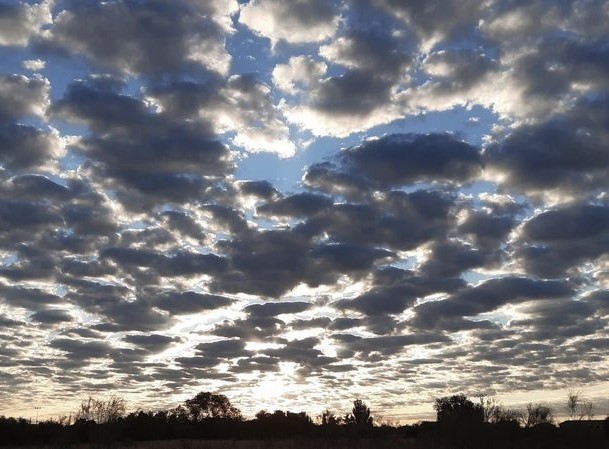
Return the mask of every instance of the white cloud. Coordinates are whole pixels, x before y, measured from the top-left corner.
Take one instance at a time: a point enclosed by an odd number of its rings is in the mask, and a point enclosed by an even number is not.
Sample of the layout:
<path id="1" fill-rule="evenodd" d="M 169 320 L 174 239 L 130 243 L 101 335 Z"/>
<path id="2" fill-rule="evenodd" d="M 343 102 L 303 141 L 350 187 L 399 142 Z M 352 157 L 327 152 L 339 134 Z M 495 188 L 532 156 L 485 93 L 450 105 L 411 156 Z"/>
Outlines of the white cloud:
<path id="1" fill-rule="evenodd" d="M 326 111 L 307 105 L 290 106 L 285 103 L 281 105 L 283 112 L 290 122 L 296 124 L 302 128 L 310 131 L 317 136 L 322 136 L 345 137 L 351 134 L 364 131 L 378 125 L 389 123 L 404 116 L 404 112 L 393 102 L 389 102 L 383 106 L 370 110 L 366 115 L 336 114 L 331 111 Z"/>
<path id="2" fill-rule="evenodd" d="M 46 65 L 46 61 L 45 61 L 41 59 L 29 59 L 31 60 L 26 60 L 22 62 L 22 65 L 25 69 L 33 71 L 39 71 L 44 69 Z"/>
<path id="3" fill-rule="evenodd" d="M 228 32 L 234 32 L 232 16 L 239 12 L 239 3 L 235 0 L 189 0 L 193 5 L 200 9 L 202 13 L 209 17 L 224 28 Z"/>
<path id="4" fill-rule="evenodd" d="M 323 62 L 317 62 L 312 58 L 304 56 L 291 57 L 287 64 L 278 64 L 274 69 L 272 74 L 274 83 L 278 88 L 287 93 L 293 95 L 306 88 L 318 82 L 324 75 L 327 69 L 327 65 Z"/>
<path id="5" fill-rule="evenodd" d="M 219 108 L 208 114 L 207 118 L 212 120 L 220 132 L 232 132 L 237 133 L 232 140 L 234 144 L 252 152 L 270 152 L 275 153 L 281 157 L 289 157 L 294 155 L 296 148 L 289 138 L 289 130 L 282 116 L 281 112 L 273 103 L 269 87 L 247 76 L 234 76 L 229 79 L 228 86 L 221 91 L 225 100 Z"/>
<path id="6" fill-rule="evenodd" d="M 49 80 L 38 75 L 29 78 L 22 75 L 10 75 L 8 76 L 0 76 L 0 116 L 3 117 L 19 118 L 26 115 L 43 116 L 49 104 L 50 83 Z"/>
<path id="7" fill-rule="evenodd" d="M 53 5 L 53 0 L 46 0 L 36 4 L 31 5 L 23 3 L 13 6 L 8 6 L 0 16 L 0 45 L 9 46 L 26 46 L 31 37 L 39 33 L 42 26 L 52 22 L 52 18 L 51 9 Z"/>
<path id="8" fill-rule="evenodd" d="M 300 0 L 253 0 L 241 8 L 240 22 L 244 24 L 257 33 L 270 39 L 273 45 L 282 40 L 291 43 L 319 42 L 332 36 L 338 27 L 339 17 L 326 0 L 310 0 L 306 1 Z"/>

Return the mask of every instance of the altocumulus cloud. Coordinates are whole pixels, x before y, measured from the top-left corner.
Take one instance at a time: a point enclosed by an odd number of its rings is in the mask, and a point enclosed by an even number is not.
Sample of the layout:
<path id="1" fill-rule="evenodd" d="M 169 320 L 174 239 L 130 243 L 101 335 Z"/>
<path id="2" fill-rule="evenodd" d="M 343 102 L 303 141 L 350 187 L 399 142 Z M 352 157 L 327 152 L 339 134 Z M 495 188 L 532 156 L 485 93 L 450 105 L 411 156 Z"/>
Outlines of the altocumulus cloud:
<path id="1" fill-rule="evenodd" d="M 0 2 L 0 370 L 1 414 L 30 414 L 32 402 L 49 404 L 48 416 L 75 408 L 74 398 L 112 391 L 143 407 L 171 406 L 195 390 L 223 391 L 249 415 L 260 409 L 346 409 L 355 391 L 375 405 L 382 392 L 384 415 L 401 418 L 428 397 L 457 392 L 506 394 L 520 390 L 606 387 L 609 304 L 609 146 L 608 3 L 594 0 L 509 2 L 454 1 L 421 5 L 390 0 L 317 0 L 39 1 Z"/>

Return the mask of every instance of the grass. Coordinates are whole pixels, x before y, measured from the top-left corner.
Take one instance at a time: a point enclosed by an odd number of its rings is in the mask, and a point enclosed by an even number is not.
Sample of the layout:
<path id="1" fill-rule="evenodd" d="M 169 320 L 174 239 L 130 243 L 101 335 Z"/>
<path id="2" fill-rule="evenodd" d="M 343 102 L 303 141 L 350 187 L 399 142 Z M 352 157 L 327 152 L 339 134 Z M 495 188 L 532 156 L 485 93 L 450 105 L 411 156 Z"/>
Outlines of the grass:
<path id="1" fill-rule="evenodd" d="M 281 440 L 277 439 L 261 440 L 192 440 L 180 439 L 176 440 L 138 442 L 100 443 L 82 444 L 70 446 L 44 446 L 28 447 L 24 446 L 14 447 L 5 447 L 2 449 L 429 449 L 430 445 L 422 445 L 410 439 L 324 439 L 295 439 Z"/>

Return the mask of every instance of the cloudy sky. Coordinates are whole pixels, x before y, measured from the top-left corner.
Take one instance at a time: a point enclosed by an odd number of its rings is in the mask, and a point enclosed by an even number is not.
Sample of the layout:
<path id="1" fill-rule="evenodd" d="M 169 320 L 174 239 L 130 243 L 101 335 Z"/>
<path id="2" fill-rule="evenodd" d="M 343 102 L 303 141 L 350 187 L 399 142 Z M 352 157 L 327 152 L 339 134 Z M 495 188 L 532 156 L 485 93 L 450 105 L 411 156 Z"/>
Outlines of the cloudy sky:
<path id="1" fill-rule="evenodd" d="M 386 0 L 83 0 L 3 1 L 0 11 L 0 414 L 32 416 L 37 405 L 43 418 L 74 410 L 82 397 L 120 394 L 132 408 L 169 408 L 202 390 L 223 392 L 249 416 L 261 408 L 319 411 L 325 406 L 344 413 L 356 397 L 364 399 L 376 414 L 401 420 L 431 412 L 432 397 L 455 393 L 496 395 L 506 403 L 561 398 L 569 387 L 583 390 L 591 400 L 609 396 L 609 133 L 609 2 L 592 0 L 448 0 L 441 2 Z M 596 413 L 608 413 L 600 401 Z"/>

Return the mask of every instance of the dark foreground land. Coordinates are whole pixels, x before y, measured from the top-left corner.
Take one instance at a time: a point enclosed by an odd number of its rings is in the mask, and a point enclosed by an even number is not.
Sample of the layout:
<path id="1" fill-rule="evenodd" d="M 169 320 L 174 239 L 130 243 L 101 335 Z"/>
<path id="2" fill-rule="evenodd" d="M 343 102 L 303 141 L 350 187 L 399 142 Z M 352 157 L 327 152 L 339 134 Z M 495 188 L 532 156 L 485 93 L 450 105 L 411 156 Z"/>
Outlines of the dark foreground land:
<path id="1" fill-rule="evenodd" d="M 323 439 L 259 440 L 177 440 L 78 444 L 66 446 L 60 444 L 29 446 L 5 446 L 6 449 L 58 449 L 62 448 L 79 449 L 454 449 L 478 448 L 491 449 L 543 449 L 547 448 L 592 449 L 609 449 L 609 443 L 605 441 L 592 442 L 586 439 L 577 441 L 564 441 L 556 446 L 556 441 L 492 441 L 481 442 L 471 445 L 443 440 L 429 439 L 401 438 L 380 440 L 376 439 L 356 439 L 334 440 Z"/>
<path id="2" fill-rule="evenodd" d="M 170 424 L 157 422 L 149 415 L 141 415 L 139 420 L 122 419 L 116 422 L 101 424 L 80 421 L 70 425 L 62 425 L 55 422 L 32 424 L 24 420 L 0 420 L 0 449 L 218 449 L 581 449 L 609 449 L 609 436 L 606 432 L 607 420 L 571 422 L 563 423 L 559 426 L 547 423 L 525 428 L 514 422 L 490 423 L 474 423 L 460 420 L 446 422 L 425 422 L 413 425 L 400 426 L 346 425 L 319 425 L 303 419 L 264 423 L 260 420 L 240 421 L 222 419 Z"/>
<path id="3" fill-rule="evenodd" d="M 369 409 L 361 400 L 356 400 L 351 413 L 341 418 L 326 410 L 315 423 L 305 412 L 295 413 L 278 410 L 271 413 L 262 410 L 251 420 L 244 419 L 238 409 L 232 406 L 224 396 L 201 392 L 194 398 L 185 402 L 186 407 L 178 407 L 169 411 L 148 412 L 140 411 L 125 414 L 120 401 L 101 402 L 90 399 L 82 405 L 75 421 L 71 419 L 36 423 L 20 418 L 8 418 L 0 416 L 0 449 L 261 449 L 581 449 L 609 449 L 609 419 L 583 419 L 584 415 L 556 426 L 550 407 L 528 404 L 526 413 L 519 413 L 499 407 L 490 407 L 469 401 L 464 394 L 436 399 L 437 420 L 422 422 L 412 425 L 375 425 Z"/>
<path id="4" fill-rule="evenodd" d="M 392 435 L 342 436 L 331 436 L 323 437 L 312 435 L 308 437 L 304 435 L 292 438 L 226 439 L 201 439 L 179 438 L 167 440 L 146 441 L 122 440 L 114 439 L 112 434 L 98 435 L 94 440 L 86 443 L 70 441 L 51 441 L 37 444 L 17 445 L 0 445 L 1 449 L 165 449 L 581 449 L 609 449 L 609 441 L 603 433 L 577 429 L 564 429 L 554 426 L 542 426 L 530 429 L 503 429 L 503 431 L 490 427 L 460 431 L 456 429 L 451 433 L 430 423 L 418 427 L 410 426 L 406 431 L 409 436 Z"/>
<path id="5" fill-rule="evenodd" d="M 72 449 L 401 449 L 410 449 L 438 447 L 440 446 L 424 446 L 416 443 L 415 439 L 396 439 L 379 441 L 375 439 L 339 440 L 318 439 L 260 440 L 191 440 L 179 439 L 160 441 L 98 443 L 80 444 L 68 446 Z M 64 446 L 58 445 L 43 445 L 39 446 L 10 446 L 5 449 L 56 449 Z"/>

